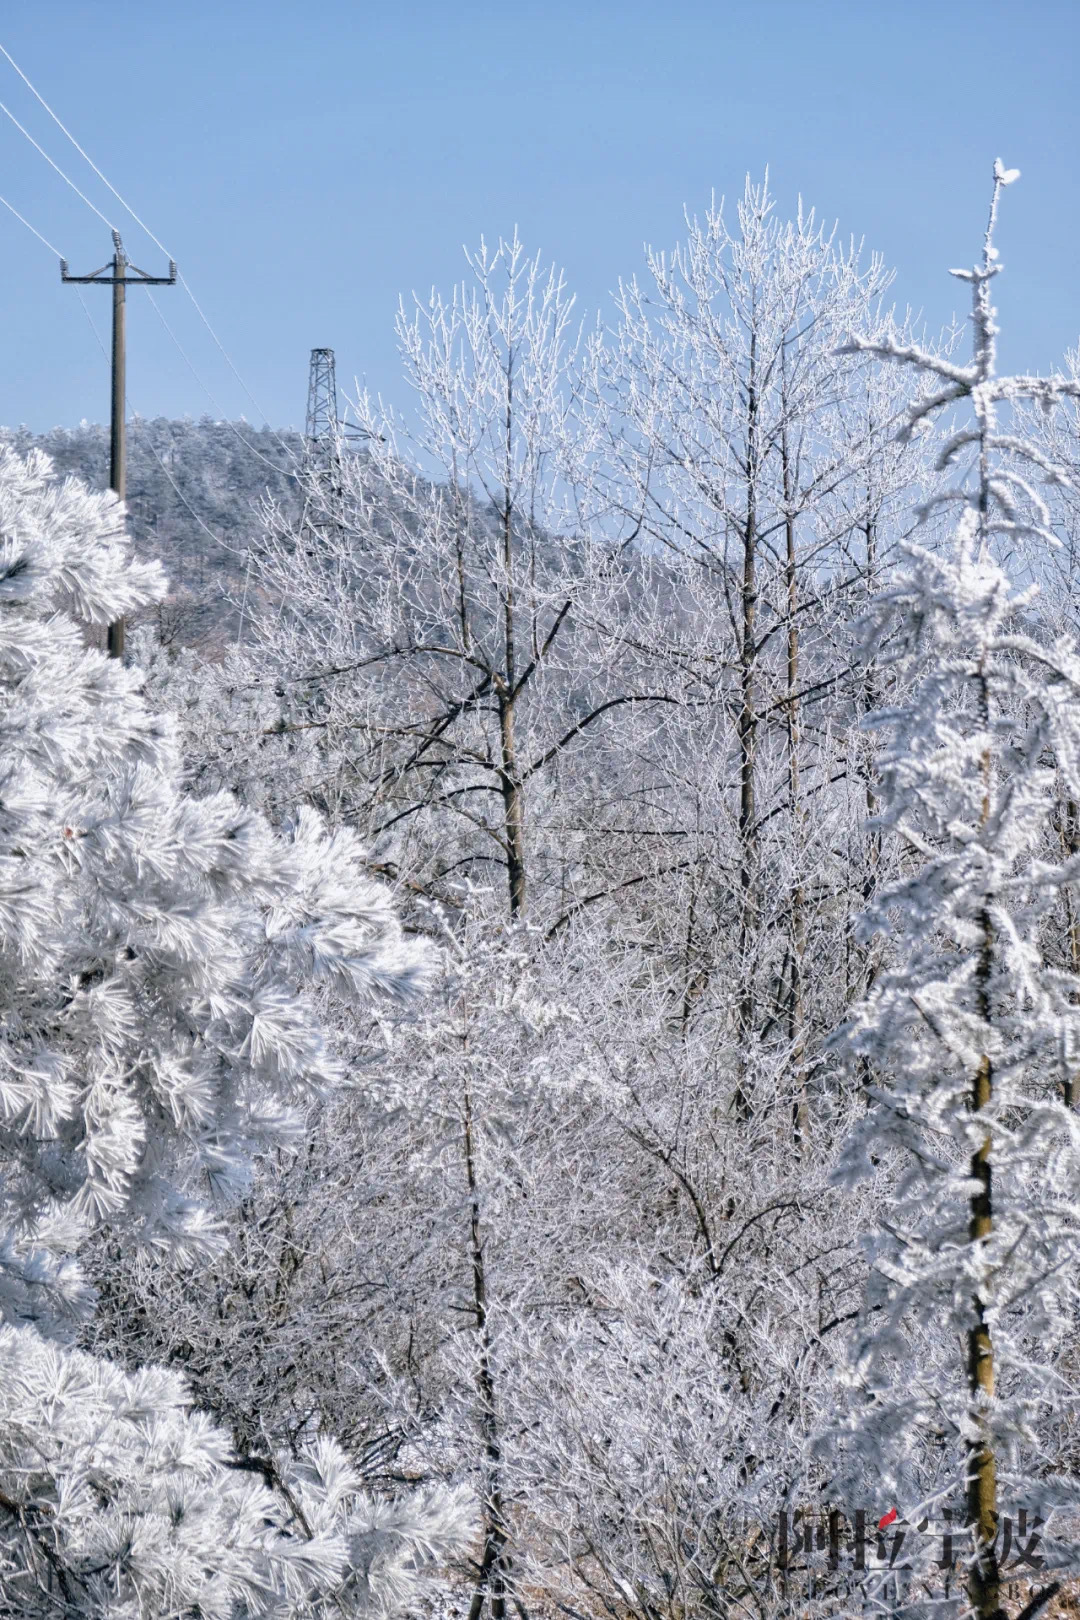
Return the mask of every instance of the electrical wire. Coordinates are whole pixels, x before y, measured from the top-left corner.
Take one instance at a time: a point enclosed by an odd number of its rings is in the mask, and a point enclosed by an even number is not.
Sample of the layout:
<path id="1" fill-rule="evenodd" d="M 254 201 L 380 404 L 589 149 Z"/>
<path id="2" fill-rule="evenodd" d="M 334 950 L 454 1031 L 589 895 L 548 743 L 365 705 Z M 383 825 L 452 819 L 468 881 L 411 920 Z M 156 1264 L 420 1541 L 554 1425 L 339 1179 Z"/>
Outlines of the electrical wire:
<path id="1" fill-rule="evenodd" d="M 211 337 L 224 358 L 231 371 L 257 412 L 269 426 L 269 419 L 257 400 L 253 395 L 228 354 L 182 273 L 178 273 L 178 279 L 186 292 Z M 282 448 L 295 462 L 297 458 L 278 436 L 275 430 L 271 429 Z"/>
<path id="2" fill-rule="evenodd" d="M 191 372 L 209 399 L 220 417 L 244 446 L 255 456 L 279 476 L 289 476 L 286 470 L 271 461 L 243 437 L 234 423 L 226 418 L 225 414 L 176 336 L 152 293 L 147 288 L 147 296 L 162 325 L 172 340 Z M 282 447 L 295 463 L 297 459 L 294 452 L 282 443 Z"/>
<path id="3" fill-rule="evenodd" d="M 0 43 L 0 54 L 4 57 L 46 112 L 84 160 L 135 222 L 146 234 L 156 247 L 172 261 L 175 257 L 162 243 L 98 167 L 6 49 Z M 210 322 L 182 273 L 177 278 L 196 310 L 200 318 L 239 384 L 257 412 L 269 426 L 269 418 L 245 382 Z M 271 428 L 272 433 L 280 446 L 296 467 L 299 465 L 295 452 L 282 440 L 275 430 Z M 90 207 L 94 208 L 87 198 L 83 197 Z M 69 180 L 68 183 L 76 190 L 74 183 Z M 105 218 L 95 209 L 100 218 Z M 58 173 L 62 173 L 54 163 Z M 279 473 L 282 469 L 275 468 Z"/>
<path id="4" fill-rule="evenodd" d="M 1 43 L 0 52 L 41 105 L 102 182 L 166 257 L 172 257 L 97 166 L 38 91 Z"/>
<path id="5" fill-rule="evenodd" d="M 115 188 L 55 113 L 1 43 L 0 52 L 88 165 L 160 251 L 172 260 L 173 256 Z M 197 371 L 148 289 L 147 293 L 163 326 L 218 413 L 246 449 L 279 475 L 289 476 L 248 442 L 223 412 Z M 178 278 L 217 347 L 248 398 L 267 422 L 268 418 L 244 381 L 182 273 Z M 0 109 L 55 171 L 80 198 L 112 231 L 115 227 L 41 147 L 1 101 Z M 210 528 L 190 504 L 151 440 L 147 438 L 146 443 L 163 474 L 183 506 L 207 536 L 220 548 L 231 550 Z M 4 198 L 0 202 L 51 252 L 61 259 L 59 251 Z M 80 286 L 78 290 L 80 303 L 102 355 L 109 358 Z M 237 644 L 240 644 L 250 576 L 250 555 L 246 570 Z M 275 439 L 296 466 L 299 458 L 273 429 Z M 125 391 L 125 413 L 131 408 Z"/>
<path id="6" fill-rule="evenodd" d="M 77 286 L 76 290 L 85 315 L 93 333 L 103 357 L 108 361 L 110 357 L 100 336 L 88 306 L 81 286 Z"/>
<path id="7" fill-rule="evenodd" d="M 220 536 L 215 534 L 191 505 L 174 479 L 166 464 L 158 453 L 151 440 L 147 438 L 145 442 L 177 497 L 209 538 L 219 547 L 226 552 L 235 552 L 236 548 L 228 545 Z M 137 413 L 132 412 L 133 419 L 139 420 Z M 125 395 L 125 406 L 129 403 Z"/>
<path id="8" fill-rule="evenodd" d="M 174 492 L 186 509 L 212 541 L 227 552 L 233 550 L 220 537 L 213 532 L 191 505 L 175 481 L 166 464 L 159 455 L 151 440 L 147 439 L 145 443 L 150 450 Z M 109 357 L 80 286 L 78 290 L 80 302 L 99 348 L 106 359 Z M 125 392 L 125 411 L 131 411 L 129 398 Z M 137 413 L 130 413 L 137 418 Z"/>
<path id="9" fill-rule="evenodd" d="M 0 101 L 0 109 L 53 169 L 93 212 L 111 230 L 115 229 L 111 222 L 81 190 L 39 144 L 4 104 Z"/>
<path id="10" fill-rule="evenodd" d="M 18 220 L 52 253 L 58 258 L 63 258 L 59 252 L 16 208 L 0 195 L 0 203 Z"/>

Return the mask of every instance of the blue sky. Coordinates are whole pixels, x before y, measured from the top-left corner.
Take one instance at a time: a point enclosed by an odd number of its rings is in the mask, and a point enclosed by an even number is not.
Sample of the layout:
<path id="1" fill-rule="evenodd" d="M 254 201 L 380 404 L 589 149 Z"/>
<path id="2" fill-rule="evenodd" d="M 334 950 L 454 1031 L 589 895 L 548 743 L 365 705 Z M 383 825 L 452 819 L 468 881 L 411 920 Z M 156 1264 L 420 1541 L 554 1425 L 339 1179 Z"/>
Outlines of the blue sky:
<path id="1" fill-rule="evenodd" d="M 1075 91 L 1080 25 L 1078 0 L 899 0 L 450 0 L 316 0 L 304 5 L 274 0 L 111 0 L 14 0 L 0 12 L 0 41 L 177 260 L 253 395 L 274 426 L 303 423 L 309 348 L 335 347 L 341 384 L 357 376 L 398 404 L 406 402 L 392 328 L 398 294 L 452 284 L 461 274 L 461 244 L 513 231 L 566 269 L 582 310 L 602 309 L 616 280 L 639 269 L 644 241 L 668 247 L 679 235 L 683 204 L 702 209 L 713 189 L 730 197 L 768 164 L 780 208 L 793 210 L 798 194 L 897 268 L 896 296 L 939 327 L 964 300 L 946 267 L 970 262 L 977 251 L 995 155 L 1024 172 L 1005 197 L 999 241 L 1007 274 L 998 285 L 1005 365 L 1047 371 L 1080 335 L 1080 106 Z M 0 330 L 0 422 L 40 427 L 107 417 L 107 371 L 74 288 L 61 287 L 55 259 L 0 209 L 5 319 Z M 158 302 L 216 402 L 212 404 L 138 292 L 130 297 L 129 399 L 141 415 L 226 414 L 261 419 L 180 289 L 160 289 Z M 111 253 L 107 230 L 0 115 L 0 190 L 80 271 L 98 267 Z M 0 98 L 123 233 L 131 258 L 153 272 L 162 261 L 0 58 Z M 89 288 L 85 298 L 106 337 L 109 294 Z"/>

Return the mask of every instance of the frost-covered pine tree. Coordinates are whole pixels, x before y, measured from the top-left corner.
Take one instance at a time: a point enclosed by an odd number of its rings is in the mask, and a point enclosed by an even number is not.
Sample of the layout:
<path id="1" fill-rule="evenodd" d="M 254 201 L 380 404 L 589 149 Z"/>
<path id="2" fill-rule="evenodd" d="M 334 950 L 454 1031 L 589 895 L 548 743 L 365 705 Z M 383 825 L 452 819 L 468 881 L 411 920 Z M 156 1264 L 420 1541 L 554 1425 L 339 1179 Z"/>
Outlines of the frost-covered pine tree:
<path id="1" fill-rule="evenodd" d="M 867 1295 L 852 1351 L 850 1416 L 838 1437 L 838 1477 L 875 1483 L 891 1503 L 931 1518 L 963 1496 L 970 1536 L 966 1603 L 981 1620 L 1001 1614 L 1004 1585 L 1024 1571 L 1005 1561 L 1004 1518 L 1077 1501 L 1076 1482 L 1054 1477 L 1041 1439 L 1048 1415 L 1076 1398 L 1059 1362 L 1080 1308 L 1080 1118 L 1066 1106 L 1080 1038 L 1080 982 L 1049 966 L 1043 940 L 1062 888 L 1080 879 L 1076 861 L 1056 862 L 1048 837 L 1058 772 L 1074 797 L 1080 789 L 1080 660 L 1072 646 L 1041 633 L 1036 586 L 1020 589 L 1008 578 L 1007 563 L 1035 577 L 1052 534 L 1038 483 L 1058 480 L 1058 469 L 998 423 L 1002 407 L 1032 398 L 1048 409 L 1077 386 L 1060 378 L 996 377 L 992 282 L 1000 268 L 993 237 L 1000 190 L 1017 176 L 998 163 L 981 263 L 952 273 L 972 283 L 974 356 L 964 367 L 897 343 L 853 344 L 932 376 L 934 388 L 908 412 L 904 436 L 941 411 L 968 402 L 974 419 L 947 439 L 938 469 L 963 468 L 961 479 L 930 498 L 920 516 L 957 515 L 952 539 L 939 548 L 909 544 L 902 572 L 876 602 L 868 652 L 893 673 L 903 701 L 873 717 L 887 738 L 880 756 L 880 827 L 898 841 L 906 872 L 880 895 L 865 918 L 866 930 L 892 936 L 892 959 L 841 1034 L 844 1046 L 869 1079 L 868 1112 L 848 1144 L 844 1174 L 853 1180 L 875 1172 L 886 1181 L 882 1218 L 870 1241 Z"/>
<path id="2" fill-rule="evenodd" d="M 120 504 L 73 481 L 52 482 L 47 458 L 0 450 L 0 1613 L 27 1616 L 299 1615 L 388 1609 L 409 1593 L 422 1566 L 442 1556 L 462 1533 L 462 1501 L 448 1492 L 381 1505 L 365 1498 L 344 1454 L 330 1439 L 317 1442 L 299 1463 L 282 1462 L 280 1491 L 231 1466 L 230 1448 L 174 1374 L 151 1368 L 128 1374 L 63 1342 L 91 1300 L 76 1259 L 81 1240 L 101 1222 L 142 1242 L 197 1253 L 215 1244 L 218 1200 L 242 1182 L 254 1151 L 303 1130 L 306 1105 L 336 1084 L 339 1071 L 304 987 L 356 1014 L 375 997 L 406 993 L 423 969 L 350 836 L 303 812 L 285 837 L 223 792 L 200 800 L 185 794 L 174 727 L 145 704 L 139 672 L 84 646 L 83 624 L 102 624 L 156 599 L 163 586 L 158 568 L 130 562 Z"/>

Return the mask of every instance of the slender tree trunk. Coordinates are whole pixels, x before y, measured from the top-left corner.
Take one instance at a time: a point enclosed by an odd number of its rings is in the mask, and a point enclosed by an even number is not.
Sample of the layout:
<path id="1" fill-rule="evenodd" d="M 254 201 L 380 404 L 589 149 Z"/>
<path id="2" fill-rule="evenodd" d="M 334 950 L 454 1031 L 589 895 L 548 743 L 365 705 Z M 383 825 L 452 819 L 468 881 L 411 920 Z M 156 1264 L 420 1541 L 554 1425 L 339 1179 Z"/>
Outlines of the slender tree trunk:
<path id="1" fill-rule="evenodd" d="M 466 558 L 466 539 L 470 532 L 473 521 L 471 493 L 467 489 L 463 494 L 459 486 L 459 474 L 455 455 L 452 470 L 450 490 L 453 517 L 457 592 L 457 605 L 462 648 L 467 652 L 472 650 L 473 640 L 470 618 Z"/>
<path id="2" fill-rule="evenodd" d="M 1066 885 L 1064 889 L 1064 900 L 1070 969 L 1075 976 L 1080 977 L 1080 921 L 1072 885 Z M 1074 858 L 1080 850 L 1080 808 L 1071 797 L 1066 796 L 1062 809 L 1062 840 L 1067 858 Z M 1065 1107 L 1071 1110 L 1075 1105 L 1075 1078 L 1071 1068 L 1066 1070 L 1062 1085 L 1062 1100 Z"/>
<path id="3" fill-rule="evenodd" d="M 973 1526 L 982 1556 L 973 1567 L 969 1581 L 969 1596 L 978 1620 L 989 1620 L 1000 1611 L 1000 1573 L 993 1545 L 998 1528 L 996 1462 L 993 1448 L 985 1432 L 985 1421 L 981 1416 L 982 1403 L 994 1397 L 995 1377 L 993 1346 L 981 1293 L 973 1296 L 974 1321 L 968 1336 L 968 1381 L 974 1414 L 982 1432 L 967 1444 L 968 1479 L 967 1496 L 968 1521 Z M 969 1240 L 974 1244 L 988 1239 L 992 1231 L 991 1141 L 988 1135 L 972 1157 L 971 1175 L 979 1185 L 970 1205 Z M 986 1107 L 992 1098 L 992 1064 L 985 1055 L 976 1074 L 972 1095 L 974 1108 Z M 989 917 L 985 917 L 984 959 L 988 961 L 991 948 Z"/>
<path id="4" fill-rule="evenodd" d="M 691 873 L 691 887 L 687 910 L 687 921 L 685 941 L 684 984 L 680 1023 L 680 1039 L 685 1043 L 687 1039 L 697 977 L 693 969 L 693 945 L 696 922 L 697 876 L 696 862 Z"/>
<path id="5" fill-rule="evenodd" d="M 862 895 L 863 906 L 868 905 L 876 890 L 882 847 L 882 836 L 878 829 L 868 829 L 865 843 Z M 877 545 L 876 522 L 872 519 L 867 522 L 865 530 L 867 581 L 867 597 L 872 597 L 877 591 Z M 880 691 L 876 661 L 872 659 L 865 666 L 863 685 L 863 705 L 865 715 L 877 710 L 880 700 Z M 864 755 L 865 810 L 868 821 L 875 816 L 877 809 L 872 749 L 868 746 Z M 874 975 L 873 964 L 868 960 L 861 995 L 867 994 L 872 986 Z"/>
<path id="6" fill-rule="evenodd" d="M 505 421 L 505 457 L 502 520 L 503 566 L 503 588 L 504 690 L 499 693 L 499 711 L 501 760 L 499 773 L 504 811 L 503 815 L 511 918 L 516 920 L 524 915 L 527 897 L 524 834 L 524 803 L 515 743 L 514 710 L 517 694 L 514 558 L 513 541 L 513 350 L 507 358 Z"/>
<path id="7" fill-rule="evenodd" d="M 977 1620 L 992 1620 L 1000 1614 L 1000 1573 L 994 1546 L 998 1526 L 996 1460 L 986 1427 L 984 1406 L 993 1399 L 995 1386 L 994 1351 L 981 1287 L 973 1295 L 973 1322 L 968 1335 L 968 1383 L 972 1416 L 978 1433 L 967 1442 L 967 1516 L 976 1538 L 978 1556 L 969 1576 L 968 1594 Z M 971 1159 L 971 1178 L 978 1185 L 970 1201 L 969 1243 L 980 1246 L 989 1239 L 993 1229 L 991 1139 L 988 1132 Z M 993 923 L 988 909 L 983 909 L 979 921 L 981 940 L 976 972 L 976 997 L 979 1016 L 988 1029 L 993 1013 L 991 993 L 994 951 Z M 993 1068 L 989 1054 L 982 1055 L 972 1084 L 971 1105 L 975 1113 L 988 1107 L 993 1097 Z M 992 763 L 988 748 L 982 758 L 983 794 L 981 826 L 985 828 L 990 816 Z M 984 671 L 980 671 L 982 722 L 988 728 L 990 719 L 989 690 Z"/>
<path id="8" fill-rule="evenodd" d="M 861 856 L 861 911 L 865 912 L 876 893 L 882 852 L 882 835 L 880 830 L 868 826 L 864 835 Z M 848 938 L 852 940 L 853 970 L 849 975 L 849 997 L 852 1003 L 869 995 L 878 971 L 874 944 L 859 946 L 854 940 L 852 927 Z M 873 746 L 869 738 L 856 741 L 858 768 L 863 779 L 863 798 L 866 822 L 870 822 L 877 813 L 878 801 L 875 786 Z M 866 597 L 870 601 L 877 592 L 877 539 L 876 520 L 869 515 L 864 528 L 866 565 Z M 870 714 L 879 707 L 881 693 L 876 662 L 870 659 L 865 666 L 862 685 L 863 714 Z M 864 1086 L 871 1084 L 872 1068 L 868 1058 L 859 1059 L 859 1074 Z"/>
<path id="9" fill-rule="evenodd" d="M 861 848 L 859 909 L 865 912 L 876 892 L 882 851 L 882 833 L 877 829 L 866 827 Z M 864 733 L 854 739 L 858 773 L 863 782 L 863 803 L 866 823 L 876 815 L 878 803 L 875 785 L 873 743 Z M 872 947 L 861 948 L 855 945 L 853 971 L 849 978 L 848 994 L 851 1001 L 859 1001 L 869 994 L 876 976 L 876 964 Z M 871 515 L 864 524 L 865 552 L 865 596 L 868 604 L 877 593 L 877 536 L 876 521 Z M 864 665 L 861 694 L 856 694 L 864 716 L 874 712 L 880 705 L 881 691 L 876 661 L 872 659 Z"/>
<path id="10" fill-rule="evenodd" d="M 738 731 L 740 793 L 739 812 L 740 869 L 739 970 L 741 984 L 738 1008 L 738 1046 L 742 1069 L 735 1100 L 737 1113 L 746 1118 L 751 1111 L 750 1081 L 751 1073 L 750 1051 L 755 1032 L 755 972 L 759 910 L 758 881 L 758 831 L 756 823 L 757 690 L 756 683 L 757 545 L 758 418 L 756 334 L 751 335 L 747 402 L 746 510 L 743 534 L 743 560 L 741 602 L 740 697 Z"/>
<path id="11" fill-rule="evenodd" d="M 481 1227 L 471 1091 L 467 1075 L 464 1084 L 463 1142 L 470 1213 L 470 1246 L 474 1321 L 477 1341 L 476 1382 L 486 1479 L 482 1502 L 483 1526 L 483 1547 L 481 1564 L 469 1609 L 469 1620 L 478 1620 L 487 1599 L 491 1620 L 506 1620 L 507 1534 L 501 1484 L 502 1461 L 496 1402 L 494 1362 L 489 1323 L 486 1270 Z"/>
<path id="12" fill-rule="evenodd" d="M 512 919 L 517 920 L 525 914 L 527 895 L 524 832 L 524 799 L 519 777 L 514 728 L 514 705 L 513 700 L 500 696 L 499 707 L 501 760 L 499 778 L 503 801 L 503 820 L 508 872 L 510 914 Z"/>
<path id="13" fill-rule="evenodd" d="M 786 712 L 789 818 L 793 879 L 790 897 L 790 979 L 788 1003 L 788 1037 L 790 1049 L 790 1068 L 795 1084 L 793 1111 L 794 1138 L 797 1149 L 802 1150 L 808 1119 L 805 1071 L 804 972 L 806 948 L 805 895 L 802 878 L 804 814 L 801 802 L 799 749 L 801 741 L 798 690 L 799 671 L 798 584 L 794 508 L 794 479 L 786 421 L 781 434 L 782 479 L 785 510 L 787 613 L 787 677 Z"/>

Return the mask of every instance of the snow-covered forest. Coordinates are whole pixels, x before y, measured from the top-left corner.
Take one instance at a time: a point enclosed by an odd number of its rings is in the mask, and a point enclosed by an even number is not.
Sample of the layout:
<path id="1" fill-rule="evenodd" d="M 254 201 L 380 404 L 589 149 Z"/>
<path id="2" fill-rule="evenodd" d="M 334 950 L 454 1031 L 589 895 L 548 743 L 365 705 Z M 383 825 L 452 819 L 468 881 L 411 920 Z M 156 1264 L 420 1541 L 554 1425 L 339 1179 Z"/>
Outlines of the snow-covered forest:
<path id="1" fill-rule="evenodd" d="M 250 423 L 134 424 L 127 514 L 106 490 L 107 430 L 5 431 L 0 449 L 0 974 L 0 1615 L 138 1618 L 427 1614 L 482 1620 L 754 1620 L 831 1614 L 999 1617 L 1055 1613 L 1080 1569 L 1080 359 L 1050 377 L 997 375 L 997 215 L 1016 172 L 996 165 L 987 235 L 957 276 L 968 319 L 928 334 L 892 305 L 889 269 L 805 212 L 785 219 L 761 184 L 688 220 L 678 245 L 629 268 L 610 321 L 583 316 L 560 272 L 512 238 L 468 254 L 461 285 L 402 308 L 397 333 L 414 407 L 395 416 L 366 394 L 349 402 L 354 434 L 328 459 Z M 125 661 L 101 651 L 101 626 L 129 620 Z"/>

